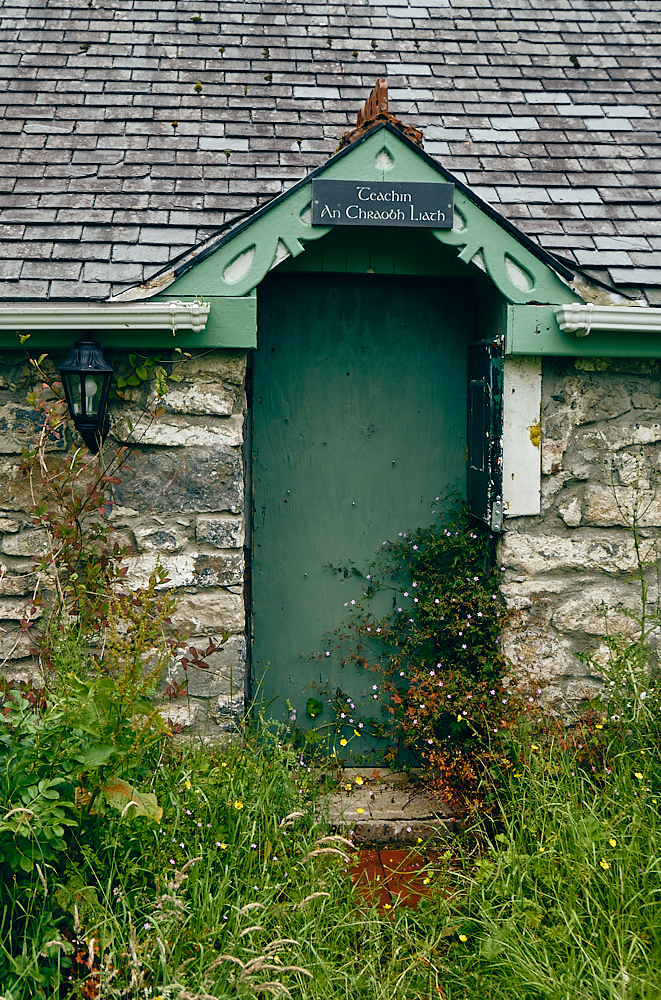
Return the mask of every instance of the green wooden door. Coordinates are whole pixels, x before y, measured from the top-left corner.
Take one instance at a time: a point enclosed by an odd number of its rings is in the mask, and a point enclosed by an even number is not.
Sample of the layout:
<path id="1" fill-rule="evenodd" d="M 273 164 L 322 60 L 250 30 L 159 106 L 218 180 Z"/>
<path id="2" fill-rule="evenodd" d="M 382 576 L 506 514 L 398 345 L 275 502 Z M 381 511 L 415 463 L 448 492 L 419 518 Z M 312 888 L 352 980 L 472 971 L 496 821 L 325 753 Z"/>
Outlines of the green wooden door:
<path id="1" fill-rule="evenodd" d="M 467 402 L 467 343 L 475 338 L 472 283 L 455 278 L 323 274 L 273 274 L 258 288 L 258 346 L 255 357 L 253 405 L 253 536 L 252 581 L 254 638 L 252 648 L 253 678 L 261 678 L 268 664 L 262 697 L 274 699 L 273 714 L 284 720 L 286 698 L 297 708 L 298 721 L 306 725 L 305 702 L 319 691 L 341 689 L 359 700 L 368 675 L 340 665 L 336 656 L 309 658 L 332 647 L 324 637 L 347 617 L 346 603 L 360 595 L 360 581 L 331 571 L 329 567 L 366 566 L 383 542 L 410 528 L 431 522 L 431 501 L 449 486 L 465 492 Z M 329 721 L 327 708 L 317 724 Z"/>

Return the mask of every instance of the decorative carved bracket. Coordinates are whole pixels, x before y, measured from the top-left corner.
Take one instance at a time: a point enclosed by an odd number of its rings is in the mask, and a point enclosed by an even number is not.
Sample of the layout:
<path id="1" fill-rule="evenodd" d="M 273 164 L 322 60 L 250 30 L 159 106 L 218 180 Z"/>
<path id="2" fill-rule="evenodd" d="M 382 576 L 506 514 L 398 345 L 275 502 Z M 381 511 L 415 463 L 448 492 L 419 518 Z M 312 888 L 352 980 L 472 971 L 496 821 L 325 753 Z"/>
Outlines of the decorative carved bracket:
<path id="1" fill-rule="evenodd" d="M 289 256 L 295 257 L 304 251 L 306 242 L 324 237 L 332 227 L 311 226 L 311 181 L 275 203 L 272 208 L 219 247 L 217 251 L 176 280 L 169 290 L 169 294 L 215 296 L 243 296 L 256 287 L 271 268 Z M 509 303 L 559 303 L 575 301 L 576 297 L 547 265 L 522 245 L 506 230 L 458 189 L 455 193 L 455 222 L 452 230 L 428 230 L 439 242 L 458 249 L 458 259 L 466 264 L 473 263 L 486 272 Z M 418 181 L 446 180 L 391 134 L 378 132 L 330 166 L 329 176 L 336 178 L 382 178 L 385 170 L 393 180 L 408 178 Z"/>

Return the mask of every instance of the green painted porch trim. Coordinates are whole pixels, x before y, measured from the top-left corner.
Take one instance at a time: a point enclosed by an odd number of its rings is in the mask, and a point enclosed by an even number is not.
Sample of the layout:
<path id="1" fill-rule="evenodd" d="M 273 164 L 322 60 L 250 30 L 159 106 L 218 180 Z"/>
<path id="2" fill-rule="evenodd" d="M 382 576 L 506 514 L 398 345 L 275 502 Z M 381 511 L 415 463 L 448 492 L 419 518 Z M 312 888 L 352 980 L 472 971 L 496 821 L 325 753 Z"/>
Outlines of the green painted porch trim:
<path id="1" fill-rule="evenodd" d="M 205 297 L 212 305 L 204 331 L 198 332 L 180 330 L 173 336 L 171 329 L 155 330 L 93 330 L 94 338 L 99 340 L 103 348 L 113 349 L 154 350 L 172 349 L 178 347 L 185 349 L 210 348 L 256 348 L 256 296 L 251 295 L 239 297 Z M 0 331 L 0 349 L 13 349 L 30 352 L 69 349 L 84 333 L 80 330 L 66 331 L 32 330 L 28 339 L 22 345 L 18 333 L 10 331 Z M 171 298 L 167 293 L 154 298 L 167 300 Z M 181 296 L 182 301 L 193 300 L 195 296 Z"/>
<path id="2" fill-rule="evenodd" d="M 270 269 L 288 256 L 296 257 L 304 251 L 308 242 L 320 239 L 330 231 L 330 227 L 313 227 L 310 222 L 311 176 L 290 192 L 275 200 L 274 205 L 243 225 L 235 235 L 229 234 L 212 253 L 193 265 L 166 289 L 169 297 L 242 295 L 256 287 Z M 582 300 L 541 260 L 461 190 L 455 189 L 456 229 L 430 231 L 438 241 L 458 251 L 458 259 L 464 266 L 473 262 L 487 272 L 507 301 L 512 303 L 543 302 L 559 304 Z M 455 179 L 412 144 L 387 128 L 377 130 L 329 161 L 325 167 L 314 172 L 315 178 L 372 181 L 451 182 Z"/>
<path id="3" fill-rule="evenodd" d="M 661 336 L 656 333 L 626 333 L 594 331 L 587 336 L 577 337 L 575 333 L 564 332 L 559 329 L 552 306 L 514 305 L 507 306 L 507 320 L 505 353 L 513 355 L 569 356 L 580 357 L 636 357 L 661 358 Z"/>
<path id="4" fill-rule="evenodd" d="M 254 291 L 249 294 L 236 297 L 210 295 L 204 296 L 205 301 L 210 302 L 211 307 L 204 331 L 198 334 L 178 332 L 175 339 L 186 336 L 190 346 L 196 347 L 253 348 L 257 347 L 257 300 Z M 181 295 L 181 301 L 193 301 L 196 297 L 192 295 Z M 154 298 L 167 300 L 173 297 L 166 292 Z M 169 344 L 168 340 L 168 346 L 184 346 L 183 343 Z"/>

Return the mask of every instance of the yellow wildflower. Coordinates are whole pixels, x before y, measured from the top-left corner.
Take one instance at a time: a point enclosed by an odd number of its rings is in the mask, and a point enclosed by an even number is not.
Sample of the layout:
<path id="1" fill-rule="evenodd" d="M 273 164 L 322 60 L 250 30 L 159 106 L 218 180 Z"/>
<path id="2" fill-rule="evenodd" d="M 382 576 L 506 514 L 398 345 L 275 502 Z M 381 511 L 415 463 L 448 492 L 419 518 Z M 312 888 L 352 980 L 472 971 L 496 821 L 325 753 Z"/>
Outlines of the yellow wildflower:
<path id="1" fill-rule="evenodd" d="M 634 776 L 639 780 L 643 780 L 643 774 L 639 772 L 635 772 Z"/>
<path id="2" fill-rule="evenodd" d="M 610 866 L 609 862 L 605 861 L 607 860 L 602 859 L 599 863 L 603 870 L 605 871 L 609 870 Z"/>
<path id="3" fill-rule="evenodd" d="M 192 786 L 191 787 L 191 783 L 189 779 L 187 779 L 184 781 L 184 785 L 187 790 L 190 790 Z"/>
<path id="4" fill-rule="evenodd" d="M 364 783 L 364 779 L 360 776 L 356 776 L 354 780 L 356 785 L 361 785 Z"/>
<path id="5" fill-rule="evenodd" d="M 346 738 L 343 738 L 339 740 L 341 746 L 346 746 L 348 742 Z"/>
<path id="6" fill-rule="evenodd" d="M 384 905 L 384 910 L 388 910 L 392 908 L 391 906 L 392 905 L 387 903 L 385 904 Z"/>
<path id="7" fill-rule="evenodd" d="M 358 815 L 362 815 L 364 813 L 364 809 L 362 808 L 357 808 L 357 813 Z"/>
<path id="8" fill-rule="evenodd" d="M 428 885 L 431 881 L 432 880 L 428 877 L 424 879 L 423 882 L 424 885 Z"/>
<path id="9" fill-rule="evenodd" d="M 243 802 L 239 799 L 238 799 L 234 801 L 234 808 L 237 810 L 241 810 L 245 807 L 244 806 Z"/>
<path id="10" fill-rule="evenodd" d="M 603 725 L 599 724 L 596 724 L 595 728 L 598 730 L 602 730 L 603 729 Z"/>
<path id="11" fill-rule="evenodd" d="M 467 940 L 467 935 L 463 934 L 459 934 L 458 936 L 460 941 L 462 942 L 466 942 Z"/>
<path id="12" fill-rule="evenodd" d="M 612 837 L 610 837 L 608 842 L 611 847 L 615 847 L 617 843 L 616 839 Z"/>

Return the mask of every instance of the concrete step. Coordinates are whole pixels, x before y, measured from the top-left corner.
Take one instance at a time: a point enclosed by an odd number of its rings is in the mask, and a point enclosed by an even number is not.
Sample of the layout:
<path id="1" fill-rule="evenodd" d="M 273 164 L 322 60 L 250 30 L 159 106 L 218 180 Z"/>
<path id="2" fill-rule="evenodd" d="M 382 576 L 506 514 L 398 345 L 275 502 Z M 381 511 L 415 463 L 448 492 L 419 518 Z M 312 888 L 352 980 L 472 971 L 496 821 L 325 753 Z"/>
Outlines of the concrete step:
<path id="1" fill-rule="evenodd" d="M 418 841 L 453 833 L 457 828 L 457 823 L 446 803 L 421 786 L 418 776 L 414 773 L 393 771 L 386 768 L 347 768 L 342 771 L 339 791 L 326 796 L 318 805 L 318 815 L 339 832 L 354 831 L 354 841 L 368 845 L 385 844 L 416 845 Z"/>

